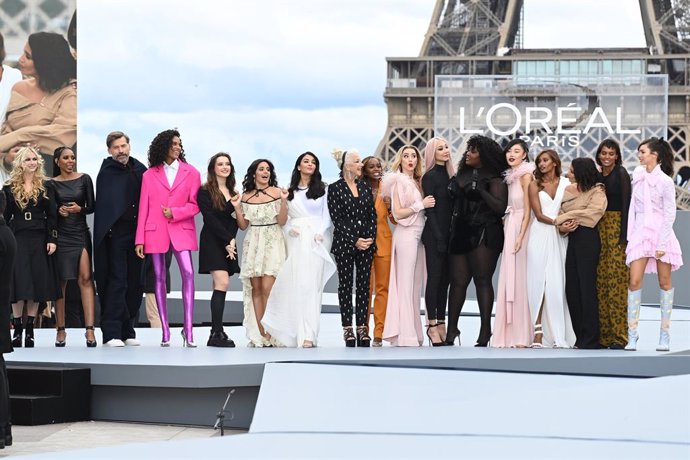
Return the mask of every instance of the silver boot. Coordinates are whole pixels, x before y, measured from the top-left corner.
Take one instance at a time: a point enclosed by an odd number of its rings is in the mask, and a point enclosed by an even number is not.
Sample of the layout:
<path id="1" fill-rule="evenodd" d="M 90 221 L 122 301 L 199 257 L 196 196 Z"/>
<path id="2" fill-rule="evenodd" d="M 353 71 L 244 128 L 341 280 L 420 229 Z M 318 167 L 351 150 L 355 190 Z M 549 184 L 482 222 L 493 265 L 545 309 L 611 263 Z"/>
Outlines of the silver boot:
<path id="1" fill-rule="evenodd" d="M 632 291 L 628 289 L 628 342 L 624 350 L 632 351 L 636 351 L 638 338 L 639 338 L 637 329 L 639 320 L 641 304 L 641 290 Z"/>
<path id="2" fill-rule="evenodd" d="M 660 303 L 661 320 L 659 344 L 656 349 L 658 351 L 670 351 L 670 318 L 673 306 L 674 289 L 673 288 L 667 291 L 661 290 L 660 292 L 661 296 Z"/>

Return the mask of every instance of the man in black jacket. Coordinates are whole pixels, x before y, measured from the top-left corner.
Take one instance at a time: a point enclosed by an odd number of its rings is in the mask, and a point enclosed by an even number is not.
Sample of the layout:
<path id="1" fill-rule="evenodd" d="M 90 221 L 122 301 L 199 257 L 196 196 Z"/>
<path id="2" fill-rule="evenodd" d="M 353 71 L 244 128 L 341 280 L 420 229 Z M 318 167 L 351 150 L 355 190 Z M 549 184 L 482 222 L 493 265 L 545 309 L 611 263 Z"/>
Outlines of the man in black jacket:
<path id="1" fill-rule="evenodd" d="M 110 157 L 105 159 L 97 176 L 96 189 L 97 196 L 94 219 L 94 246 L 95 279 L 101 307 L 101 328 L 104 345 L 117 347 L 140 345 L 135 333 L 134 326 L 139 312 L 143 291 L 141 280 L 142 261 L 133 253 L 142 176 L 147 167 L 130 156 L 129 137 L 121 131 L 115 131 L 107 135 L 106 143 Z"/>
<path id="2" fill-rule="evenodd" d="M 13 351 L 10 335 L 10 314 L 11 310 L 10 299 L 10 285 L 12 281 L 16 248 L 16 242 L 13 234 L 6 224 L 3 215 L 6 205 L 6 197 L 4 192 L 0 191 L 0 449 L 12 445 L 12 440 L 10 420 L 10 410 L 9 391 L 5 361 L 3 357 L 3 353 L 9 353 Z"/>

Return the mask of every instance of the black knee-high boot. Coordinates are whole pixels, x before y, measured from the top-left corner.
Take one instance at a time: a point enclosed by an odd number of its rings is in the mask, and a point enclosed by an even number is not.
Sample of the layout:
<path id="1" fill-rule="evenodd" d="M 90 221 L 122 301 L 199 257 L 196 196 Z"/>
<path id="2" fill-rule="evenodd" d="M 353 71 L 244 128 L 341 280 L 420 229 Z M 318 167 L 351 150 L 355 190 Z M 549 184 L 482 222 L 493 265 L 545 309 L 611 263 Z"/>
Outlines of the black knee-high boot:
<path id="1" fill-rule="evenodd" d="M 207 343 L 207 346 L 216 347 L 234 347 L 235 345 L 233 341 L 228 338 L 223 329 L 223 315 L 225 303 L 226 291 L 214 290 L 212 294 L 210 303 L 211 311 L 211 319 L 212 323 L 211 334 Z"/>
<path id="2" fill-rule="evenodd" d="M 27 316 L 26 330 L 25 333 L 24 346 L 27 348 L 34 348 L 34 316 Z"/>
<path id="3" fill-rule="evenodd" d="M 12 323 L 14 328 L 14 332 L 13 336 L 12 345 L 15 348 L 21 348 L 22 346 L 23 323 L 21 317 L 17 318 L 13 318 Z"/>

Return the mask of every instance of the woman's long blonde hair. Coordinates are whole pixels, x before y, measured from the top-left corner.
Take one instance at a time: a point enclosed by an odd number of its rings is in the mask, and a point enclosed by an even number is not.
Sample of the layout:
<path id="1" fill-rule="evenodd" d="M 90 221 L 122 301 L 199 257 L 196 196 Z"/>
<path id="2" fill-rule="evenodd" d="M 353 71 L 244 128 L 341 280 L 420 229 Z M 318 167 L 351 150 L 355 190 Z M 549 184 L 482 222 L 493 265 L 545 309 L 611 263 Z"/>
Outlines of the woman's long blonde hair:
<path id="1" fill-rule="evenodd" d="M 402 172 L 402 168 L 401 165 L 402 161 L 402 157 L 404 150 L 410 148 L 414 150 L 416 154 L 417 158 L 417 163 L 413 171 L 413 178 L 416 182 L 420 182 L 422 175 L 423 171 L 421 154 L 418 148 L 412 145 L 403 145 L 397 152 L 391 164 L 390 169 L 393 172 Z"/>
<path id="2" fill-rule="evenodd" d="M 40 194 L 47 198 L 44 182 L 46 179 L 43 167 L 44 162 L 37 150 L 32 147 L 22 147 L 17 153 L 13 162 L 13 169 L 10 175 L 9 184 L 14 198 L 21 209 L 26 208 L 32 199 L 36 204 Z M 24 169 L 23 164 L 26 157 L 31 153 L 35 154 L 38 160 L 38 167 L 33 177 L 31 191 L 27 193 L 24 188 Z"/>

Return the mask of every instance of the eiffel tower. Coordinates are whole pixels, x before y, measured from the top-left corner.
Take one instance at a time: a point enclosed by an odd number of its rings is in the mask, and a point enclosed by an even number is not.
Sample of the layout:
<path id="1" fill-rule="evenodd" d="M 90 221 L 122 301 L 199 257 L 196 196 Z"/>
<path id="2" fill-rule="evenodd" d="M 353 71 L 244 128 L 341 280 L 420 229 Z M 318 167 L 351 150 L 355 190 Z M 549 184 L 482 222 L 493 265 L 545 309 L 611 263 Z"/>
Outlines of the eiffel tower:
<path id="1" fill-rule="evenodd" d="M 387 163 L 391 160 L 398 148 L 408 143 L 421 147 L 434 135 L 434 93 L 435 77 L 439 75 L 516 75 L 526 61 L 552 63 L 554 69 L 573 69 L 568 64 L 585 61 L 590 65 L 585 71 L 589 76 L 604 75 L 612 71 L 633 73 L 636 68 L 642 73 L 667 74 L 669 83 L 667 137 L 673 148 L 677 166 L 690 161 L 690 0 L 639 0 L 640 9 L 647 48 L 613 49 L 550 49 L 528 50 L 522 49 L 524 0 L 437 0 L 418 58 L 387 58 L 387 85 L 384 95 L 388 110 L 388 127 L 375 153 Z"/>

